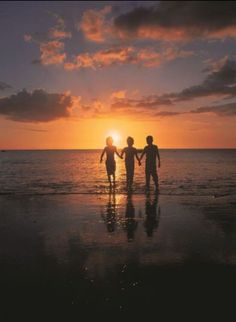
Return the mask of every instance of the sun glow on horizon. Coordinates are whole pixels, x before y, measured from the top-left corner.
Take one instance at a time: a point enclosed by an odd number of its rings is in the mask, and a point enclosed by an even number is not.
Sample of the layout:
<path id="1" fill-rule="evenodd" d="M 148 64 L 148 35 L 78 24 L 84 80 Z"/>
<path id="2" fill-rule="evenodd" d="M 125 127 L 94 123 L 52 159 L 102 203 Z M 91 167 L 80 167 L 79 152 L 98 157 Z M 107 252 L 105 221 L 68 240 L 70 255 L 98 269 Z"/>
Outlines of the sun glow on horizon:
<path id="1" fill-rule="evenodd" d="M 119 132 L 114 130 L 112 130 L 108 132 L 107 137 L 110 136 L 112 137 L 115 145 L 120 143 L 121 139 L 121 136 Z"/>

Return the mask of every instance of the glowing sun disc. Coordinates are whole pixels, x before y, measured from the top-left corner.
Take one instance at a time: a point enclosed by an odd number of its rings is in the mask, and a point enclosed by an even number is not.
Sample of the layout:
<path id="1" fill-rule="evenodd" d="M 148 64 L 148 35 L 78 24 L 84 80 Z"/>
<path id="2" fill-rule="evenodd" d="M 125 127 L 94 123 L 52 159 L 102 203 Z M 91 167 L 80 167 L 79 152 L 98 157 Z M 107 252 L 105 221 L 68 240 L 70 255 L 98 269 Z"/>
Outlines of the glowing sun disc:
<path id="1" fill-rule="evenodd" d="M 120 142 L 121 138 L 120 134 L 116 131 L 110 131 L 107 136 L 111 136 L 113 138 L 114 144 L 118 144 Z"/>

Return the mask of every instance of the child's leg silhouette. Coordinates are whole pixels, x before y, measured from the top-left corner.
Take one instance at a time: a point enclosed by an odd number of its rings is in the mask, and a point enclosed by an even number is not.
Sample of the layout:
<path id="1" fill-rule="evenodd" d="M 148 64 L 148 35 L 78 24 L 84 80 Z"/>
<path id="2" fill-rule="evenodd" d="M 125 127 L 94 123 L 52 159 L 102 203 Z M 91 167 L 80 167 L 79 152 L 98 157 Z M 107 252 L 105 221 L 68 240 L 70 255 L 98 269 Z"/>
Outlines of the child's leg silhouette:
<path id="1" fill-rule="evenodd" d="M 149 189 L 150 183 L 150 173 L 149 169 L 146 169 L 145 173 L 146 177 L 146 188 Z"/>
<path id="2" fill-rule="evenodd" d="M 126 180 L 127 188 L 130 188 L 132 186 L 133 178 L 133 172 L 134 172 L 132 164 L 131 164 L 127 162 L 126 165 Z"/>
<path id="3" fill-rule="evenodd" d="M 152 173 L 152 176 L 156 189 L 158 189 L 158 176 L 156 171 L 155 169 Z"/>
<path id="4" fill-rule="evenodd" d="M 128 181 L 129 187 L 131 187 L 133 183 L 134 170 L 133 166 L 130 166 L 128 170 Z"/>

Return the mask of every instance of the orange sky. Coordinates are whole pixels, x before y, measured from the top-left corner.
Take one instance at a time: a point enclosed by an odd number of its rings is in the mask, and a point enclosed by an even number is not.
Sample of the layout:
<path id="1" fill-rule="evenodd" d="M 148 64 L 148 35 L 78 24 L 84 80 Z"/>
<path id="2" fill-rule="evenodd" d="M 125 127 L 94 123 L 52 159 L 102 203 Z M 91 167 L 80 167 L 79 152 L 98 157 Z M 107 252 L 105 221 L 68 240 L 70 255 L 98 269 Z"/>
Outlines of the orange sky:
<path id="1" fill-rule="evenodd" d="M 236 19 L 225 19 L 230 12 L 235 13 L 236 6 L 234 2 L 217 6 L 212 10 L 206 10 L 206 2 L 200 1 L 197 8 L 192 1 L 181 2 L 181 6 L 176 6 L 175 2 L 160 1 L 156 2 L 144 1 L 141 6 L 133 1 L 119 2 L 85 1 L 69 2 L 38 2 L 36 7 L 26 3 L 16 8 L 15 2 L 0 2 L 5 19 L 1 21 L 0 35 L 2 49 L 0 63 L 0 149 L 84 149 L 103 148 L 107 134 L 114 132 L 119 134 L 120 140 L 114 143 L 119 147 L 124 147 L 128 135 L 134 137 L 136 146 L 140 148 L 145 145 L 145 136 L 152 135 L 160 148 L 236 148 L 236 131 L 235 127 L 236 109 Z"/>
<path id="2" fill-rule="evenodd" d="M 231 148 L 235 147 L 236 137 L 234 119 L 229 120 L 226 132 L 224 125 L 219 121 L 213 119 L 217 116 L 211 116 L 213 120 L 211 124 L 204 122 L 204 116 L 195 116 L 195 122 L 191 121 L 185 116 L 180 116 L 177 118 L 167 118 L 156 121 L 137 121 L 130 119 L 126 120 L 122 119 L 98 119 L 100 120 L 91 119 L 79 121 L 58 121 L 39 126 L 35 128 L 31 125 L 15 126 L 15 123 L 8 121 L 9 127 L 5 129 L 5 135 L 0 137 L 0 145 L 2 149 L 71 149 L 102 148 L 105 144 L 105 137 L 114 133 L 120 136 L 119 141 L 114 143 L 120 148 L 125 146 L 127 136 L 133 136 L 135 140 L 135 146 L 142 148 L 145 144 L 145 137 L 150 134 L 153 135 L 156 143 L 161 148 L 222 148 Z"/>

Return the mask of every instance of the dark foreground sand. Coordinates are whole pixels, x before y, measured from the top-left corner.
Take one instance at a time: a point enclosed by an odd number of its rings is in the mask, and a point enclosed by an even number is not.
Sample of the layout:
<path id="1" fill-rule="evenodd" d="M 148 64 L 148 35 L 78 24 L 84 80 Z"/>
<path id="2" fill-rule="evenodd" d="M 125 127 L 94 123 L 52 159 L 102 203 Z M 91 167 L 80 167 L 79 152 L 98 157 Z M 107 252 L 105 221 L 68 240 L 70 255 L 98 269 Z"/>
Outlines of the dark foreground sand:
<path id="1" fill-rule="evenodd" d="M 189 315 L 201 318 L 205 310 L 216 316 L 224 318 L 234 310 L 234 297 L 236 282 L 236 199 L 232 197 L 211 198 L 207 197 L 184 197 L 132 195 L 90 195 L 0 196 L 0 278 L 1 312 L 2 321 L 26 319 L 30 320 L 53 321 L 60 317 L 68 321 L 79 321 L 85 316 L 96 315 L 97 319 L 111 319 L 121 315 L 131 318 L 142 315 L 148 318 L 154 315 L 156 321 L 162 313 L 167 317 L 174 314 L 178 319 Z"/>

